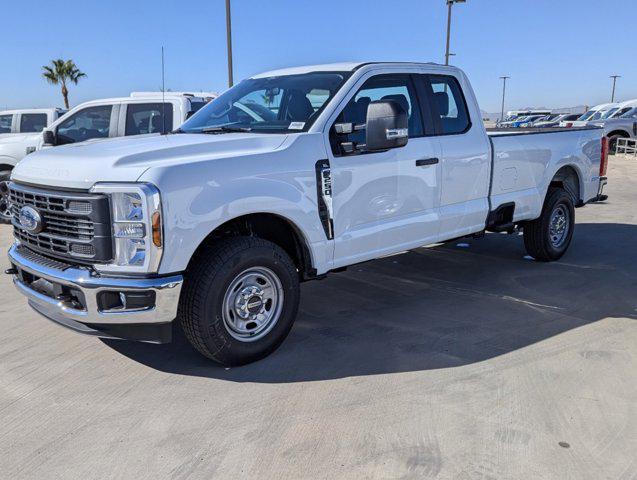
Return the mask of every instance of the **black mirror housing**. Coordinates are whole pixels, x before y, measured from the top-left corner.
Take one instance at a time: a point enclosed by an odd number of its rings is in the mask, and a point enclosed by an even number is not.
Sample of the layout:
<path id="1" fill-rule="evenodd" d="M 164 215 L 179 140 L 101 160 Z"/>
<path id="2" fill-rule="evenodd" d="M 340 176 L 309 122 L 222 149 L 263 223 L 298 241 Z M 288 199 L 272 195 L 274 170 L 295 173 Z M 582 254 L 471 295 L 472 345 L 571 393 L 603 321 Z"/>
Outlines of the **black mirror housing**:
<path id="1" fill-rule="evenodd" d="M 366 125 L 366 151 L 381 151 L 405 146 L 408 141 L 408 114 L 400 104 L 392 100 L 379 100 L 370 103 L 367 110 Z"/>
<path id="2" fill-rule="evenodd" d="M 53 131 L 51 130 L 44 130 L 43 133 L 43 141 L 45 145 L 55 145 L 56 143 L 56 137 Z"/>

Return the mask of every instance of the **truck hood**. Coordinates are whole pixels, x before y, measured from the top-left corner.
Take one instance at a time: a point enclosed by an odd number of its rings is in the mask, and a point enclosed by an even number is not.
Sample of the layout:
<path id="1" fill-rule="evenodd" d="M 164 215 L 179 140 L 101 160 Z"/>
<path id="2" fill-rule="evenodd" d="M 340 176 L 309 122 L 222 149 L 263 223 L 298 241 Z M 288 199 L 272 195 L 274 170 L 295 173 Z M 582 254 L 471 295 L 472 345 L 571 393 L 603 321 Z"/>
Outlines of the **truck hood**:
<path id="1" fill-rule="evenodd" d="M 237 157 L 273 151 L 282 145 L 286 138 L 285 134 L 233 133 L 222 134 L 188 134 L 148 135 L 102 140 L 50 148 L 36 152 L 24 158 L 13 170 L 12 179 L 19 182 L 56 187 L 88 189 L 98 182 L 118 182 L 138 180 L 145 171 L 153 166 L 177 164 L 231 157 Z"/>

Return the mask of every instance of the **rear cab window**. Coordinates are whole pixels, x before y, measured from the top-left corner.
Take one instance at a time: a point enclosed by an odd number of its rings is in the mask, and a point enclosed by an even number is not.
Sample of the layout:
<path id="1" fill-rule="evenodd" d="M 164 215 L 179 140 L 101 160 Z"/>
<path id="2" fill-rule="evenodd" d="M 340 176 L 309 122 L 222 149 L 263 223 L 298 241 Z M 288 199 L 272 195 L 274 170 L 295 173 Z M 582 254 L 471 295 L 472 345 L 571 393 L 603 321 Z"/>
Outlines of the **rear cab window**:
<path id="1" fill-rule="evenodd" d="M 471 122 L 465 97 L 458 81 L 455 77 L 446 75 L 420 75 L 419 78 L 421 83 L 427 91 L 431 99 L 431 110 L 436 126 L 437 135 L 445 135 L 460 134 L 468 131 L 471 126 Z"/>
<path id="2" fill-rule="evenodd" d="M 166 133 L 172 131 L 173 123 L 173 105 L 170 103 L 132 103 L 127 105 L 125 131 L 125 136 L 155 133 Z"/>
<path id="3" fill-rule="evenodd" d="M 47 124 L 47 113 L 26 113 L 28 114 L 23 113 L 20 117 L 20 122 L 19 133 L 35 133 L 42 132 L 46 128 Z"/>

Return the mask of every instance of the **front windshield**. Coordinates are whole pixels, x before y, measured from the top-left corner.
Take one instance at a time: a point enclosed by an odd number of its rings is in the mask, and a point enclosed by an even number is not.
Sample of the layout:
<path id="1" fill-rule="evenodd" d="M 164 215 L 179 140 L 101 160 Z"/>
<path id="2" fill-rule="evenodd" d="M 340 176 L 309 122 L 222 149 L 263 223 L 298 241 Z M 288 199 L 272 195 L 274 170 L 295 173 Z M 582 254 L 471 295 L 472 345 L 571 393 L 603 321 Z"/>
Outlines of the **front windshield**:
<path id="1" fill-rule="evenodd" d="M 600 110 L 596 112 L 587 120 L 592 121 L 598 120 L 602 118 L 602 116 L 605 112 Z"/>
<path id="2" fill-rule="evenodd" d="M 582 121 L 589 120 L 592 116 L 596 114 L 598 112 L 595 110 L 589 110 L 580 116 L 577 120 Z"/>
<path id="3" fill-rule="evenodd" d="M 633 107 L 623 114 L 622 114 L 620 118 L 628 118 L 630 119 L 637 118 L 637 107 Z"/>
<path id="4" fill-rule="evenodd" d="M 248 79 L 243 81 L 206 105 L 182 125 L 179 131 L 189 133 L 211 132 L 222 130 L 233 130 L 267 132 L 302 131 L 307 130 L 327 103 L 342 85 L 349 74 L 348 72 L 314 72 L 312 73 Z"/>
<path id="5" fill-rule="evenodd" d="M 600 118 L 602 119 L 606 119 L 609 118 L 619 110 L 617 109 L 619 108 L 615 107 L 603 113 Z"/>

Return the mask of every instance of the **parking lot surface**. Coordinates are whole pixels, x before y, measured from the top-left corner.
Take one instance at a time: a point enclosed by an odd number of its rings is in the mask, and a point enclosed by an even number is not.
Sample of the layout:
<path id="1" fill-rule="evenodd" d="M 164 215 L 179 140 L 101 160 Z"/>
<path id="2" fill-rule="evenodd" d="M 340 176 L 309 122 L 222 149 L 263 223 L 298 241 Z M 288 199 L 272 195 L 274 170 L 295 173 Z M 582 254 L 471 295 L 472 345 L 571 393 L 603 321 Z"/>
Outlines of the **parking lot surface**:
<path id="1" fill-rule="evenodd" d="M 13 288 L 9 276 L 0 277 L 0 466 L 1 478 L 129 478 L 133 479 L 188 478 L 332 479 L 337 478 L 546 479 L 637 479 L 637 161 L 611 157 L 607 202 L 577 210 L 577 225 L 571 249 L 559 263 L 541 264 L 526 258 L 521 236 L 489 234 L 484 239 L 465 239 L 363 264 L 321 281 L 304 284 L 301 313 L 290 335 L 279 351 L 263 361 L 241 368 L 223 369 L 199 356 L 181 340 L 164 346 L 100 340 L 70 332 L 33 313 Z M 1 226 L 0 239 L 4 251 L 11 244 L 11 227 Z"/>

